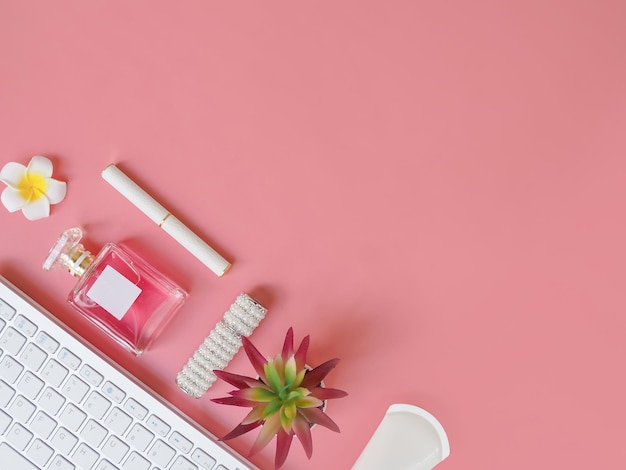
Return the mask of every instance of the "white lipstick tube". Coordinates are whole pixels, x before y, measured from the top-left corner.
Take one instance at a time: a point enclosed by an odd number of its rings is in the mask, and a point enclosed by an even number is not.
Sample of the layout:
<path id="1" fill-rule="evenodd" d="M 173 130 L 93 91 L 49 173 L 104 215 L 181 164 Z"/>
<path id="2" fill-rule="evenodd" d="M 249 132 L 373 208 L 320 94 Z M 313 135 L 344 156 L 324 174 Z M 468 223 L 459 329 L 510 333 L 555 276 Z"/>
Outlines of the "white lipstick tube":
<path id="1" fill-rule="evenodd" d="M 134 182 L 115 165 L 111 163 L 102 172 L 102 177 L 106 181 L 180 244 L 218 276 L 222 276 L 230 267 L 230 263 L 168 211 L 145 191 Z"/>

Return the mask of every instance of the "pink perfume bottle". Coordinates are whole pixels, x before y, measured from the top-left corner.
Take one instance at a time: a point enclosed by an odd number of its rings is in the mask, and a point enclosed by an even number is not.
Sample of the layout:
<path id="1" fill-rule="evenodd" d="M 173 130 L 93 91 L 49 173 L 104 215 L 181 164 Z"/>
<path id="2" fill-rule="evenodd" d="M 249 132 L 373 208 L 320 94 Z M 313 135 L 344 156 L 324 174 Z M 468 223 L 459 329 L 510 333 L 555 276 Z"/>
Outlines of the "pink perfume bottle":
<path id="1" fill-rule="evenodd" d="M 66 269 L 74 276 L 79 278 L 77 284 L 69 294 L 68 300 L 77 310 L 125 348 L 138 355 L 142 353 L 158 335 L 187 297 L 186 293 L 179 287 L 157 271 L 129 249 L 108 242 L 96 256 L 87 251 L 80 242 L 83 237 L 83 231 L 77 227 L 64 231 L 51 250 L 43 266 L 46 271 L 59 266 Z"/>

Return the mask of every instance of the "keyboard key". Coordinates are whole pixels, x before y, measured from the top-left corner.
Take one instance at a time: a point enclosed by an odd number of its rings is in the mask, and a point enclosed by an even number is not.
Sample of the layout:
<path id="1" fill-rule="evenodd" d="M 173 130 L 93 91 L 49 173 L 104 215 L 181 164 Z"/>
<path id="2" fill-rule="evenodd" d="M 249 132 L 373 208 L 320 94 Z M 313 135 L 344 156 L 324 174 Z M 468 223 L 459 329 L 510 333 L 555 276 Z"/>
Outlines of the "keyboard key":
<path id="1" fill-rule="evenodd" d="M 52 358 L 45 366 L 41 374 L 44 379 L 55 388 L 58 388 L 62 384 L 69 372 L 68 369 Z"/>
<path id="2" fill-rule="evenodd" d="M 86 364 L 80 369 L 79 374 L 86 382 L 95 387 L 97 387 L 101 384 L 103 380 L 103 376 L 90 366 Z"/>
<path id="3" fill-rule="evenodd" d="M 11 321 L 14 316 L 16 312 L 16 310 L 2 299 L 0 299 L 0 318 Z"/>
<path id="4" fill-rule="evenodd" d="M 119 464 L 130 449 L 130 447 L 116 436 L 110 436 L 105 443 L 102 448 L 102 453 L 111 461 L 115 464 Z"/>
<path id="5" fill-rule="evenodd" d="M 24 423 L 26 423 L 34 413 L 37 407 L 22 395 L 18 395 L 8 409 L 9 412 L 13 418 Z"/>
<path id="6" fill-rule="evenodd" d="M 8 383 L 13 384 L 17 379 L 24 369 L 22 365 L 12 357 L 6 355 L 0 362 L 0 378 L 5 379 Z"/>
<path id="7" fill-rule="evenodd" d="M 135 423 L 130 431 L 126 437 L 127 442 L 129 442 L 133 447 L 142 452 L 144 452 L 154 437 L 154 434 L 138 423 Z"/>
<path id="8" fill-rule="evenodd" d="M 126 394 L 118 387 L 114 384 L 108 381 L 103 385 L 102 390 L 106 396 L 107 396 L 115 403 L 120 404 L 124 399 Z"/>
<path id="9" fill-rule="evenodd" d="M 123 435 L 126 431 L 132 422 L 132 418 L 128 415 L 118 408 L 113 408 L 105 420 L 104 423 L 106 427 L 116 434 Z"/>
<path id="10" fill-rule="evenodd" d="M 59 342 L 45 332 L 44 331 L 40 331 L 35 340 L 38 345 L 45 351 L 50 354 L 54 354 L 57 350 L 59 346 Z"/>
<path id="11" fill-rule="evenodd" d="M 178 456 L 170 468 L 170 470 L 198 470 L 198 467 L 194 464 L 182 456 Z"/>
<path id="12" fill-rule="evenodd" d="M 82 362 L 79 357 L 65 348 L 62 348 L 58 354 L 58 358 L 62 363 L 68 367 L 73 370 L 77 370 L 81 363 Z"/>
<path id="13" fill-rule="evenodd" d="M 99 457 L 98 453 L 87 445 L 82 442 L 77 448 L 73 455 L 73 462 L 80 468 L 91 469 Z"/>
<path id="14" fill-rule="evenodd" d="M 157 440 L 152 446 L 149 451 L 147 457 L 152 460 L 153 465 L 163 468 L 167 466 L 172 459 L 176 453 L 175 450 L 165 443 L 163 441 Z"/>
<path id="15" fill-rule="evenodd" d="M 6 322 L 0 318 L 0 333 L 3 330 L 6 325 Z"/>
<path id="16" fill-rule="evenodd" d="M 88 444 L 96 448 L 100 446 L 104 440 L 108 433 L 107 429 L 102 426 L 94 420 L 90 419 L 83 428 L 80 435 Z"/>
<path id="17" fill-rule="evenodd" d="M 28 450 L 26 456 L 34 463 L 42 468 L 48 461 L 54 453 L 53 449 L 51 448 L 39 439 L 35 439 L 35 440 Z"/>
<path id="18" fill-rule="evenodd" d="M 62 406 L 65 402 L 65 398 L 60 394 L 54 390 L 50 387 L 47 387 L 43 394 L 40 397 L 38 401 L 40 407 L 52 416 L 54 416 L 58 413 Z"/>
<path id="19" fill-rule="evenodd" d="M 200 468 L 207 469 L 212 469 L 216 462 L 216 460 L 208 454 L 208 453 L 201 449 L 196 449 L 192 455 L 192 461 L 198 464 Z"/>
<path id="20" fill-rule="evenodd" d="M 87 412 L 97 419 L 102 419 L 110 407 L 112 403 L 99 393 L 93 390 L 85 402 L 84 406 Z"/>
<path id="21" fill-rule="evenodd" d="M 3 468 L 11 469 L 30 470 L 39 470 L 38 467 L 30 462 L 24 457 L 14 449 L 6 443 L 4 442 L 0 444 L 0 461 L 3 465 Z"/>
<path id="22" fill-rule="evenodd" d="M 34 436 L 26 427 L 19 423 L 14 423 L 14 424 L 9 431 L 6 436 L 6 441 L 14 447 L 17 451 L 23 451 Z"/>
<path id="23" fill-rule="evenodd" d="M 69 402 L 63 410 L 58 419 L 72 432 L 76 432 L 85 420 L 87 416 L 84 412 L 75 405 Z"/>
<path id="24" fill-rule="evenodd" d="M 90 388 L 87 384 L 77 377 L 75 376 L 70 376 L 62 387 L 61 391 L 68 399 L 73 401 L 77 403 L 80 403 L 88 392 Z"/>
<path id="25" fill-rule="evenodd" d="M 66 460 L 66 459 L 59 455 L 55 456 L 48 468 L 56 470 L 75 470 L 76 467 L 71 463 Z"/>
<path id="26" fill-rule="evenodd" d="M 7 383 L 0 379 L 0 408 L 5 408 L 14 395 L 15 393 L 14 389 L 7 384 Z"/>
<path id="27" fill-rule="evenodd" d="M 8 428 L 12 421 L 12 419 L 8 414 L 1 410 L 0 411 L 0 435 L 3 435 Z"/>
<path id="28" fill-rule="evenodd" d="M 24 336 L 11 326 L 0 336 L 0 347 L 7 351 L 10 355 L 17 355 L 22 347 L 26 341 L 26 337 Z"/>
<path id="29" fill-rule="evenodd" d="M 122 466 L 122 470 L 148 470 L 150 467 L 150 462 L 137 453 L 138 452 L 133 451 L 126 460 Z"/>
<path id="30" fill-rule="evenodd" d="M 61 427 L 57 431 L 51 441 L 51 443 L 57 450 L 59 452 L 66 455 L 71 451 L 78 442 L 78 438 L 65 428 Z"/>
<path id="31" fill-rule="evenodd" d="M 30 429 L 33 430 L 36 434 L 44 439 L 48 439 L 52 432 L 57 426 L 57 422 L 45 413 L 42 411 L 38 411 L 33 420 L 30 424 Z"/>
<path id="32" fill-rule="evenodd" d="M 33 372 L 28 371 L 22 376 L 17 385 L 17 389 L 24 395 L 31 400 L 34 400 L 36 396 L 40 393 L 44 386 L 44 382 L 32 373 Z"/>
<path id="33" fill-rule="evenodd" d="M 106 460 L 101 460 L 95 468 L 94 470 L 118 470 L 118 468 L 108 461 Z"/>
<path id="34" fill-rule="evenodd" d="M 179 433 L 180 432 L 174 431 L 171 435 L 168 440 L 168 442 L 178 449 L 181 452 L 186 454 L 190 452 L 193 446 L 193 443 Z"/>
<path id="35" fill-rule="evenodd" d="M 25 336 L 32 337 L 36 333 L 37 329 L 36 325 L 29 320 L 24 316 L 20 314 L 15 320 L 14 324 L 18 330 L 22 332 Z"/>
<path id="36" fill-rule="evenodd" d="M 41 349 L 33 343 L 29 343 L 26 347 L 22 352 L 20 356 L 20 360 L 22 364 L 34 371 L 37 372 L 47 358 L 47 354 Z"/>
<path id="37" fill-rule="evenodd" d="M 148 427 L 158 435 L 165 438 L 170 431 L 171 427 L 166 423 L 155 415 L 151 415 L 148 419 L 147 423 L 146 423 Z"/>
<path id="38" fill-rule="evenodd" d="M 132 416 L 140 421 L 144 419 L 148 412 L 148 410 L 142 405 L 132 398 L 129 398 L 125 403 L 123 408 Z"/>

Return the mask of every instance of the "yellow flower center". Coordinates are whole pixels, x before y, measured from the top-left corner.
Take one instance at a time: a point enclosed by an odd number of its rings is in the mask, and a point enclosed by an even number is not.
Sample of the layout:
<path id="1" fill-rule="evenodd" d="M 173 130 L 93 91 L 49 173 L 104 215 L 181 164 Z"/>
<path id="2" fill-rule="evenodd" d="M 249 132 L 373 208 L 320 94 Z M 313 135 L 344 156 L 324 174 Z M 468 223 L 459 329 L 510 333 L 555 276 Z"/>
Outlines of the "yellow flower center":
<path id="1" fill-rule="evenodd" d="M 18 182 L 17 188 L 22 198 L 28 201 L 35 201 L 44 196 L 47 188 L 45 178 L 39 174 L 28 173 Z"/>

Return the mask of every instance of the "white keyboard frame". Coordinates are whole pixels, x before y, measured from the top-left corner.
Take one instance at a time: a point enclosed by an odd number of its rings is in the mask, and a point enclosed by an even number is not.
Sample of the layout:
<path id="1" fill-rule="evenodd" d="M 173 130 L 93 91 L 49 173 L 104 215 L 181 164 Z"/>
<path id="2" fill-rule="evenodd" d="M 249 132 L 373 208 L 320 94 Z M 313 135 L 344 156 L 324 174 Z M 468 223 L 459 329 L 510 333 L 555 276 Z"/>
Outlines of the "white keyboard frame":
<path id="1" fill-rule="evenodd" d="M 38 319 L 29 318 L 38 326 L 39 330 L 44 331 L 61 343 L 61 347 L 65 347 L 81 358 L 83 362 L 94 367 L 108 380 L 119 386 L 126 393 L 126 397 L 131 397 L 143 404 L 152 413 L 156 414 L 162 419 L 171 425 L 173 430 L 180 432 L 194 443 L 194 447 L 202 448 L 216 458 L 218 463 L 224 465 L 230 470 L 260 470 L 256 466 L 217 439 L 217 438 L 172 404 L 161 397 L 94 347 L 6 278 L 0 274 L 0 283 L 7 287 L 6 292 L 0 289 L 0 297 L 17 310 L 16 315 L 21 314 L 28 318 L 32 310 L 41 314 Z"/>

